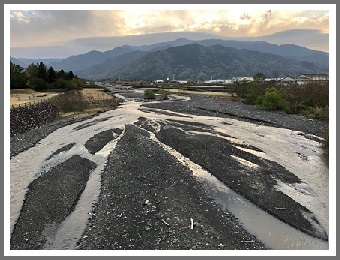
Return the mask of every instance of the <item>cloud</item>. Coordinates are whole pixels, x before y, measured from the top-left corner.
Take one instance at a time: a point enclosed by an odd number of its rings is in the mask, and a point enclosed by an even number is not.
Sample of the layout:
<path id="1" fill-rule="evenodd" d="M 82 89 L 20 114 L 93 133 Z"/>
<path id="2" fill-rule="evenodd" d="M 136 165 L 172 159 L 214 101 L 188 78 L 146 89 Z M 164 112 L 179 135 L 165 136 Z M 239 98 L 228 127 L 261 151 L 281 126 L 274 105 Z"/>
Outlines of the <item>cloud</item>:
<path id="1" fill-rule="evenodd" d="M 21 22 L 23 18 L 14 12 L 11 12 L 11 46 L 16 47 L 22 46 L 24 44 L 27 46 L 37 46 L 43 44 L 53 44 L 61 41 L 82 37 L 110 35 L 119 33 L 119 27 L 117 27 L 117 17 L 110 15 L 110 11 L 100 11 L 74 10 L 65 10 L 61 11 L 55 10 L 50 11 L 23 11 L 21 12 L 25 18 L 25 23 Z"/>
<path id="2" fill-rule="evenodd" d="M 230 10 L 152 10 L 152 4 L 150 8 L 130 8 L 126 10 L 23 10 L 12 10 L 10 17 L 10 42 L 11 47 L 55 46 L 79 38 L 105 37 L 148 34 L 166 32 L 205 32 L 223 37 L 258 37 L 292 29 L 314 29 L 329 33 L 329 15 L 327 10 L 281 10 L 250 8 L 241 8 Z"/>

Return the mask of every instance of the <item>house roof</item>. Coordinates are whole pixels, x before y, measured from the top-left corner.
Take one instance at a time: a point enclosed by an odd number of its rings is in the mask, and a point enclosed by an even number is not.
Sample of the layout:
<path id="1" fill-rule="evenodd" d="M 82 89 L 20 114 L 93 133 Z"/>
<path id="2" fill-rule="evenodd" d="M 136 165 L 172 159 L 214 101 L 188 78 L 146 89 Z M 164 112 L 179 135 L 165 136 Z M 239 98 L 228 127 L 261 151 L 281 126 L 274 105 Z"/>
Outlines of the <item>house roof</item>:
<path id="1" fill-rule="evenodd" d="M 328 77 L 328 75 L 326 74 L 302 74 L 298 77 L 306 76 L 307 77 Z"/>
<path id="2" fill-rule="evenodd" d="M 290 77 L 285 77 L 280 81 L 294 81 L 296 80 Z"/>

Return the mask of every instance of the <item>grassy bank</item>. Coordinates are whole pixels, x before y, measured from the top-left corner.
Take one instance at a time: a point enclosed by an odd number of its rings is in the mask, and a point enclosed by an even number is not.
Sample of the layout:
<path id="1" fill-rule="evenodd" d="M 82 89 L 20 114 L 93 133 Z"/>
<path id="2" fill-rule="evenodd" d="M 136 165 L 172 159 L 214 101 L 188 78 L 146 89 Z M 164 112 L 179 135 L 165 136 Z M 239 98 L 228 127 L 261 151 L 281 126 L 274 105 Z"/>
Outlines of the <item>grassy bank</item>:
<path id="1" fill-rule="evenodd" d="M 32 89 L 26 88 L 28 89 L 12 89 L 11 91 L 10 104 L 11 108 L 28 106 L 47 101 L 51 102 L 59 108 L 60 112 L 58 119 L 83 116 L 89 115 L 112 109 L 116 107 L 117 103 L 114 96 L 110 95 L 104 88 L 85 88 L 81 90 L 74 90 L 63 93 L 61 92 L 38 92 Z"/>
<path id="2" fill-rule="evenodd" d="M 92 89 L 74 90 L 66 92 L 51 99 L 51 102 L 57 106 L 60 110 L 60 114 L 58 119 L 73 117 L 77 117 L 90 115 L 102 112 L 116 108 L 118 104 L 117 100 L 114 95 L 111 95 L 103 89 L 94 88 Z"/>

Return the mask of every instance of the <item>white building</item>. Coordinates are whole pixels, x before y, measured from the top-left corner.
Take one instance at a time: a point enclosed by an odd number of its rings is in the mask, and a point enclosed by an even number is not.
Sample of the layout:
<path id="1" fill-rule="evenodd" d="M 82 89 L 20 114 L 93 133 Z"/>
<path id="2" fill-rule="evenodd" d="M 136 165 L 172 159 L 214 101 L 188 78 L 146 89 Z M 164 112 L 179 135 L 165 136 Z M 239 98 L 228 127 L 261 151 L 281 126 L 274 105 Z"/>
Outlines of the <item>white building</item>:
<path id="1" fill-rule="evenodd" d="M 251 82 L 253 81 L 253 77 L 234 77 L 232 78 L 233 82 Z"/>
<path id="2" fill-rule="evenodd" d="M 178 83 L 186 84 L 188 81 L 186 80 L 178 80 Z"/>
<path id="3" fill-rule="evenodd" d="M 296 80 L 292 78 L 287 76 L 287 77 L 282 78 L 280 82 L 281 85 L 286 86 L 294 84 L 296 81 Z"/>
<path id="4" fill-rule="evenodd" d="M 322 81 L 329 80 L 329 76 L 325 74 L 303 74 L 298 77 L 299 82 L 300 81 Z"/>
<path id="5" fill-rule="evenodd" d="M 213 84 L 223 84 L 224 82 L 224 80 L 218 79 L 214 80 L 210 80 L 204 81 L 204 83 Z"/>

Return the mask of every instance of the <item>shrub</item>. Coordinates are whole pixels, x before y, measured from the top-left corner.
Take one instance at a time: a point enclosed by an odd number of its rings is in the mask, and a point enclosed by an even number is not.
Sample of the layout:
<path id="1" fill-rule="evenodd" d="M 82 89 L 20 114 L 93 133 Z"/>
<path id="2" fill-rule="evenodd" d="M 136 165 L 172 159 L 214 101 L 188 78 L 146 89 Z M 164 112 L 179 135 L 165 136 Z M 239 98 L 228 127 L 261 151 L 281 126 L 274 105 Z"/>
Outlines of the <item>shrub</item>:
<path id="1" fill-rule="evenodd" d="M 249 85 L 246 83 L 237 83 L 235 87 L 235 91 L 237 95 L 241 98 L 246 98 L 248 94 L 249 90 Z"/>
<path id="2" fill-rule="evenodd" d="M 307 107 L 327 107 L 329 103 L 329 86 L 328 82 L 324 83 L 309 83 L 304 86 L 298 87 L 294 87 L 286 88 L 285 93 L 285 99 L 293 103 L 298 107 L 302 108 Z"/>
<path id="3" fill-rule="evenodd" d="M 145 90 L 144 94 L 144 98 L 147 99 L 155 99 L 155 92 L 151 90 Z"/>
<path id="4" fill-rule="evenodd" d="M 48 83 L 42 79 L 41 78 L 33 77 L 34 78 L 30 78 L 28 83 L 31 88 L 37 91 L 46 90 L 48 87 Z"/>
<path id="5" fill-rule="evenodd" d="M 163 89 L 158 92 L 158 93 L 162 95 L 163 100 L 168 100 L 169 98 L 169 92 L 165 90 L 164 91 Z"/>
<path id="6" fill-rule="evenodd" d="M 72 78 L 70 81 L 70 89 L 79 89 L 79 90 L 83 88 L 84 86 L 84 81 L 80 79 L 76 78 Z"/>
<path id="7" fill-rule="evenodd" d="M 326 107 L 313 107 L 305 106 L 303 111 L 302 112 L 302 113 L 304 116 L 320 120 L 325 121 L 327 122 L 329 117 L 329 111 L 328 106 Z"/>
<path id="8" fill-rule="evenodd" d="M 278 110 L 283 109 L 285 110 L 289 108 L 289 104 L 284 98 L 284 93 L 283 89 L 278 89 L 274 87 L 267 89 L 263 97 L 259 97 L 256 102 L 260 105 L 259 106 L 267 109 Z"/>
<path id="9" fill-rule="evenodd" d="M 257 103 L 259 98 L 260 98 L 265 95 L 266 90 L 272 87 L 274 87 L 272 83 L 268 82 L 256 81 L 252 81 L 254 82 L 249 83 L 249 87 L 247 95 L 247 102 L 250 104 L 255 104 Z"/>
<path id="10" fill-rule="evenodd" d="M 88 108 L 89 105 L 86 101 L 84 95 L 78 90 L 72 90 L 60 95 L 59 95 L 55 97 L 51 100 L 60 110 L 60 111 L 65 113 L 70 112 L 81 112 Z"/>
<path id="11" fill-rule="evenodd" d="M 67 84 L 66 80 L 65 80 L 61 78 L 57 79 L 57 81 L 53 82 L 52 85 L 54 89 L 65 89 L 67 88 Z"/>

